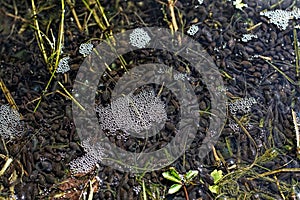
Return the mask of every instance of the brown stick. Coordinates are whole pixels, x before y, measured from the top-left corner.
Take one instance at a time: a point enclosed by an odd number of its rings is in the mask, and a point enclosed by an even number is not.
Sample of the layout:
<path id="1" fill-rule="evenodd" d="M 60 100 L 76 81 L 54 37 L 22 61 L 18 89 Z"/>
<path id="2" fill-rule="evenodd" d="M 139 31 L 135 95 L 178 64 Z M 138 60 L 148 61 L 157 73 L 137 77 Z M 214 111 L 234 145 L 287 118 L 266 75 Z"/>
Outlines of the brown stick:
<path id="1" fill-rule="evenodd" d="M 183 185 L 183 187 L 185 195 L 186 200 L 189 200 L 189 198 L 187 190 L 185 185 Z"/>

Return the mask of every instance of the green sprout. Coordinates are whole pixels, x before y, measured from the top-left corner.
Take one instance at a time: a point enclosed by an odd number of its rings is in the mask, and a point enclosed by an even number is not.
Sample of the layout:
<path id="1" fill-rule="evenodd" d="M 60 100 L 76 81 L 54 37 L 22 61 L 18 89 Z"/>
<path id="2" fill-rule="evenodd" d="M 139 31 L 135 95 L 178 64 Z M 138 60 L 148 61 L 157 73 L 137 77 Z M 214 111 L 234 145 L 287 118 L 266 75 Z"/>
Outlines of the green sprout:
<path id="1" fill-rule="evenodd" d="M 196 177 L 198 175 L 198 171 L 196 170 L 192 170 L 188 171 L 185 175 L 179 174 L 177 170 L 173 167 L 170 167 L 168 171 L 162 173 L 163 177 L 171 181 L 175 182 L 176 183 L 172 185 L 168 191 L 168 194 L 173 194 L 177 192 L 182 188 L 184 189 L 185 196 L 186 200 L 189 200 L 189 198 L 186 187 L 187 185 L 192 184 L 192 179 Z"/>
<path id="2" fill-rule="evenodd" d="M 220 170 L 216 170 L 216 169 L 209 175 L 211 175 L 214 181 L 214 185 L 210 185 L 209 188 L 209 190 L 213 193 L 218 194 L 219 192 L 219 187 L 218 183 L 223 177 L 222 171 Z"/>

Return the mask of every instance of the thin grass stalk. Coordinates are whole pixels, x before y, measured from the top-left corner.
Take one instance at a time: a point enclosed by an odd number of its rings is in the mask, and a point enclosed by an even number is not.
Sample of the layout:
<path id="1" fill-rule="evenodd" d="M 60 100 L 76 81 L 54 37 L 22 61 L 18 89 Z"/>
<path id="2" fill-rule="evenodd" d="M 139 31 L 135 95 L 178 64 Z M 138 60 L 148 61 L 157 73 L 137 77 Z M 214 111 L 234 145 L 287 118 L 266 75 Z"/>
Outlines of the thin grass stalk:
<path id="1" fill-rule="evenodd" d="M 18 110 L 19 110 L 19 109 L 14 100 L 13 97 L 12 97 L 10 92 L 6 86 L 2 79 L 0 79 L 0 87 L 9 104 L 10 104 L 13 109 Z"/>
<path id="2" fill-rule="evenodd" d="M 146 188 L 145 185 L 144 180 L 142 181 L 143 195 L 143 200 L 147 200 Z"/>
<path id="3" fill-rule="evenodd" d="M 64 26 L 65 10 L 65 4 L 64 0 L 61 0 L 61 5 L 62 3 L 61 7 L 62 11 L 61 16 L 61 20 L 59 30 L 59 35 L 57 43 L 56 58 L 55 67 L 54 65 L 54 70 L 55 72 L 57 68 L 59 63 L 60 57 L 62 46 L 64 30 Z M 51 70 L 52 72 L 52 69 Z"/>
<path id="4" fill-rule="evenodd" d="M 295 130 L 296 134 L 296 148 L 297 154 L 299 154 L 298 151 L 300 151 L 300 139 L 299 128 L 298 126 L 296 114 L 294 110 L 292 110 L 292 116 Z"/>
<path id="5" fill-rule="evenodd" d="M 251 178 L 248 179 L 251 180 L 252 180 L 263 177 L 279 173 L 294 172 L 292 173 L 298 172 L 298 173 L 300 172 L 300 168 L 281 168 L 283 169 L 278 169 L 274 170 L 259 174 L 256 175 L 258 176 Z"/>
<path id="6" fill-rule="evenodd" d="M 42 35 L 40 30 L 39 25 L 37 18 L 37 14 L 36 7 L 34 1 L 35 0 L 31 0 L 32 6 L 33 15 L 34 25 L 36 29 L 36 32 L 35 33 L 38 44 L 40 49 L 41 49 L 42 55 L 46 64 L 48 64 L 48 58 L 45 47 L 43 43 Z"/>
<path id="7" fill-rule="evenodd" d="M 257 145 L 255 141 L 248 131 L 247 130 L 238 119 L 234 116 L 233 117 L 236 122 L 240 127 L 243 131 L 248 137 L 253 144 L 254 144 L 256 152 L 255 158 L 253 162 L 248 168 L 249 169 L 251 169 L 256 163 L 258 156 L 258 149 Z"/>
<path id="8" fill-rule="evenodd" d="M 58 83 L 62 88 L 68 96 L 81 110 L 85 111 L 85 108 L 71 95 L 59 80 Z"/>
<path id="9" fill-rule="evenodd" d="M 299 77 L 299 49 L 297 35 L 297 31 L 294 27 L 293 32 L 294 42 L 294 46 L 296 58 L 296 77 Z"/>
<path id="10" fill-rule="evenodd" d="M 288 81 L 294 85 L 300 85 L 300 83 L 297 83 L 288 76 L 282 71 L 277 67 L 269 61 L 265 59 L 264 58 L 265 62 L 266 62 L 272 67 L 285 77 Z"/>
<path id="11" fill-rule="evenodd" d="M 64 27 L 64 20 L 65 14 L 64 16 L 65 11 L 65 7 L 64 0 L 61 0 L 62 8 L 61 20 L 59 30 L 59 35 L 57 43 L 56 57 L 56 61 L 54 66 L 54 70 L 51 65 L 50 68 L 51 76 L 45 88 L 42 93 L 42 96 L 44 96 L 46 92 L 47 92 L 51 82 L 55 75 L 57 67 L 58 67 L 59 62 L 60 58 L 60 54 L 62 46 L 63 37 Z M 37 104 L 34 110 L 34 112 L 36 112 L 42 100 L 42 98 L 41 97 Z"/>
<path id="12" fill-rule="evenodd" d="M 74 8 L 74 3 L 71 2 L 71 0 L 66 0 L 66 1 L 69 6 L 71 10 L 75 21 L 77 25 L 79 30 L 82 31 L 83 31 L 83 28 L 80 23 L 76 12 Z"/>

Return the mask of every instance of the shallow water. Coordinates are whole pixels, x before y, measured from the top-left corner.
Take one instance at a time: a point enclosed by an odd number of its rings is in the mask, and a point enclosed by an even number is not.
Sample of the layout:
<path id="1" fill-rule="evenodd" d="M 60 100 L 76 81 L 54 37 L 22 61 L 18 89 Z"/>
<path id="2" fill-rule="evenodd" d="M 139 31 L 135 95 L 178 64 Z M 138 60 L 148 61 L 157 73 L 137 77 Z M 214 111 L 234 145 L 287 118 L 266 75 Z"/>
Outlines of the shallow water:
<path id="1" fill-rule="evenodd" d="M 101 15 L 101 9 L 91 3 L 90 8 L 96 10 L 98 18 L 94 16 L 82 2 L 75 2 L 74 11 L 66 1 L 62 47 L 58 61 L 65 60 L 58 65 L 66 73 L 57 73 L 49 83 L 51 75 L 48 68 L 55 65 L 58 45 L 61 19 L 61 3 L 49 1 L 35 2 L 37 17 L 45 51 L 44 57 L 35 34 L 32 2 L 7 0 L 1 3 L 0 32 L 1 53 L 0 74 L 3 81 L 1 89 L 1 105 L 17 106 L 24 129 L 23 134 L 5 138 L 13 123 L 8 123 L 7 113 L 1 113 L 1 135 L 4 139 L 0 146 L 1 159 L 0 170 L 5 164 L 5 157 L 14 159 L 0 178 L 0 197 L 18 199 L 55 199 L 59 197 L 67 199 L 82 199 L 92 193 L 95 199 L 142 199 L 142 181 L 150 191 L 147 199 L 160 199 L 149 195 L 157 189 L 157 195 L 166 199 L 183 199 L 185 194 L 181 191 L 171 195 L 166 193 L 173 182 L 164 179 L 161 174 L 173 166 L 182 174 L 192 170 L 198 170 L 200 175 L 195 178 L 195 184 L 187 187 L 189 199 L 213 199 L 217 197 L 225 199 L 272 199 L 297 198 L 299 191 L 299 158 L 294 120 L 292 116 L 292 109 L 300 116 L 298 53 L 295 49 L 299 35 L 300 10 L 290 11 L 300 7 L 300 1 L 245 1 L 178 1 L 172 6 L 160 1 L 100 1 L 106 17 Z M 118 97 L 133 93 L 137 96 L 146 86 L 151 87 L 165 107 L 152 100 L 143 110 L 141 103 L 148 100 L 133 97 L 118 103 Z M 94 111 L 95 106 L 104 106 L 114 105 L 105 111 L 114 128 L 119 130 L 100 130 L 97 117 L 103 117 Z M 153 113 L 160 111 L 168 116 L 163 126 L 157 126 Z M 220 169 L 225 177 L 218 183 L 214 183 L 211 171 Z M 132 127 L 146 127 L 147 131 L 136 133 L 120 122 L 132 123 Z M 171 40 L 161 27 L 171 32 L 176 26 L 178 35 Z M 266 14 L 266 10 L 286 10 L 272 20 L 275 14 Z M 112 41 L 113 49 L 103 41 L 109 34 L 115 37 Z M 218 185 L 218 193 L 211 192 L 209 186 Z M 93 44 L 94 50 L 88 49 L 83 43 Z M 159 66 L 152 71 L 147 64 Z M 267 174 L 263 173 L 281 169 L 286 170 Z M 92 179 L 93 193 L 88 187 Z M 149 171 L 142 175 L 133 172 Z M 116 58 L 109 63 L 109 56 Z M 146 156 L 153 151 L 154 157 Z M 106 73 L 97 73 L 104 68 Z M 48 64 L 43 59 L 46 54 Z M 167 149 L 172 143 L 174 148 Z M 77 15 L 80 25 L 76 23 Z M 299 116 L 295 122 L 300 123 Z M 123 115 L 128 117 L 122 121 Z"/>

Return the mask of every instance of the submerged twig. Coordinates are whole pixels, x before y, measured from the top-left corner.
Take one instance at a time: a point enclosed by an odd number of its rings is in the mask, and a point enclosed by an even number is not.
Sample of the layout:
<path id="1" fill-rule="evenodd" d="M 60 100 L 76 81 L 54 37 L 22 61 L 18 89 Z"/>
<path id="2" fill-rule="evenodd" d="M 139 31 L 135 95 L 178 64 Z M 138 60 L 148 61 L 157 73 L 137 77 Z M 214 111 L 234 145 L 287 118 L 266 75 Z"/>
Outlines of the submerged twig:
<path id="1" fill-rule="evenodd" d="M 9 154 L 5 143 L 3 139 L 2 140 L 3 146 L 5 151 L 7 155 L 6 155 L 0 154 L 0 157 L 4 159 L 5 160 L 5 164 L 4 165 L 0 171 L 0 177 L 2 176 L 10 165 L 12 163 L 13 159 L 8 156 L 8 154 Z"/>
<path id="2" fill-rule="evenodd" d="M 4 165 L 0 171 L 0 177 L 4 174 L 7 169 L 13 161 L 13 159 L 1 154 L 0 153 L 0 157 L 6 160 L 6 161 Z"/>

